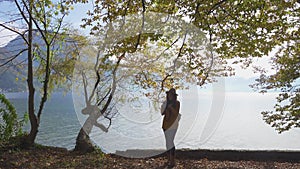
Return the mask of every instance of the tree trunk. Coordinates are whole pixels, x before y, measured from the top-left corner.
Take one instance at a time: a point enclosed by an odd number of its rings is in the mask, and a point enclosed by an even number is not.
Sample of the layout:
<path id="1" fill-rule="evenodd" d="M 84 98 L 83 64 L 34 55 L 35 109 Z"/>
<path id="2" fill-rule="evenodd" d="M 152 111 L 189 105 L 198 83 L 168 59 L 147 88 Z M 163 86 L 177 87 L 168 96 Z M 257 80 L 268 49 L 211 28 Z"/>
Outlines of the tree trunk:
<path id="1" fill-rule="evenodd" d="M 84 153 L 87 152 L 93 151 L 95 148 L 92 143 L 89 137 L 89 133 L 90 134 L 93 127 L 97 122 L 97 120 L 100 116 L 106 112 L 111 102 L 116 89 L 116 72 L 122 58 L 124 58 L 125 54 L 124 52 L 121 57 L 120 56 L 118 60 L 116 66 L 113 71 L 113 76 L 112 89 L 110 92 L 110 96 L 109 94 L 108 99 L 105 104 L 101 110 L 98 107 L 98 105 L 91 106 L 87 100 L 87 107 L 81 111 L 84 114 L 89 114 L 89 116 L 85 122 L 78 135 L 76 139 L 75 151 L 79 151 Z M 99 77 L 98 75 L 98 79 L 99 81 Z M 96 82 L 96 86 L 97 88 L 97 84 Z M 87 95 L 88 94 L 84 95 L 87 96 Z M 94 93 L 95 89 L 93 92 Z"/>
<path id="2" fill-rule="evenodd" d="M 81 128 L 76 139 L 76 143 L 75 148 L 74 150 L 80 152 L 85 153 L 94 151 L 95 149 L 90 139 L 88 134 L 85 132 L 83 128 Z"/>
<path id="3" fill-rule="evenodd" d="M 85 122 L 83 126 L 80 130 L 80 131 L 77 136 L 76 141 L 75 149 L 73 150 L 78 151 L 84 153 L 91 152 L 95 150 L 95 148 L 90 139 L 89 134 L 90 134 L 95 121 L 92 115 L 91 114 Z"/>
<path id="4" fill-rule="evenodd" d="M 33 145 L 38 132 L 38 123 L 37 118 L 34 111 L 34 95 L 35 91 L 33 83 L 33 70 L 32 51 L 32 35 L 33 31 L 32 24 L 32 19 L 33 18 L 29 17 L 28 32 L 28 64 L 27 81 L 29 93 L 28 100 L 28 108 L 29 118 L 31 126 L 31 129 L 29 135 L 25 137 L 24 144 L 26 147 L 31 146 Z M 29 4 L 31 10 L 32 8 L 32 1 L 29 1 Z"/>

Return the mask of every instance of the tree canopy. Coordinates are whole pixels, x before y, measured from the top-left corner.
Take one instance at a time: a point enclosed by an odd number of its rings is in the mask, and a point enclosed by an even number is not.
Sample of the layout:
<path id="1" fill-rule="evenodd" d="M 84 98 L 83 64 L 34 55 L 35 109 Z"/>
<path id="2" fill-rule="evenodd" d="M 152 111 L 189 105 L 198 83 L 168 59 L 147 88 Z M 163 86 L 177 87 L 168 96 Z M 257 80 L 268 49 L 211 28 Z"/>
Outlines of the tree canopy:
<path id="1" fill-rule="evenodd" d="M 240 63 L 247 67 L 251 64 L 253 58 L 260 57 L 270 57 L 271 52 L 278 51 L 272 58 L 273 69 L 277 72 L 272 75 L 262 74 L 258 80 L 258 84 L 253 85 L 265 91 L 272 89 L 280 89 L 282 93 L 277 98 L 278 103 L 274 107 L 277 114 L 270 111 L 263 112 L 264 120 L 280 131 L 288 130 L 292 127 L 299 127 L 299 29 L 299 10 L 300 6 L 299 2 L 295 0 L 285 1 L 231 1 L 227 0 L 215 1 L 154 1 L 148 1 L 144 0 L 136 1 L 105 1 L 95 1 L 94 9 L 87 12 L 88 17 L 83 19 L 84 22 L 83 27 L 91 26 L 91 34 L 94 35 L 102 31 L 114 20 L 121 20 L 133 14 L 139 14 L 143 16 L 147 12 L 163 13 L 170 17 L 174 16 L 185 19 L 206 35 L 217 57 L 224 59 L 228 59 L 235 58 L 234 65 Z M 144 82 L 143 77 L 149 80 L 145 71 L 141 71 L 137 76 L 139 83 Z M 162 40 L 163 38 L 156 36 L 157 40 Z M 201 77 L 207 77 L 203 73 Z M 140 40 L 141 36 L 135 37 Z M 134 39 L 130 40 L 134 43 Z M 173 43 L 169 42 L 169 45 Z"/>

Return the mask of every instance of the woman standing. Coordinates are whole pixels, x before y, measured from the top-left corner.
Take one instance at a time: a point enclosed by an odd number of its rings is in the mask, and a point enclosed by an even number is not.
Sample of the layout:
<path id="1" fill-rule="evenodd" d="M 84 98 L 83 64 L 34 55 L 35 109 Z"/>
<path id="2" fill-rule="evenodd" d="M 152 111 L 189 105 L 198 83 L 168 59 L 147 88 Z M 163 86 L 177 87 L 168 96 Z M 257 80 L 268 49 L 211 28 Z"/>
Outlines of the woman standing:
<path id="1" fill-rule="evenodd" d="M 164 115 L 162 127 L 164 132 L 166 143 L 167 152 L 168 164 L 169 167 L 174 167 L 175 165 L 175 148 L 174 141 L 175 135 L 177 131 L 179 121 L 180 117 L 179 111 L 180 107 L 180 103 L 177 99 L 176 89 L 172 88 L 170 90 L 166 92 L 167 96 L 167 100 L 166 101 L 162 106 L 162 115 Z"/>

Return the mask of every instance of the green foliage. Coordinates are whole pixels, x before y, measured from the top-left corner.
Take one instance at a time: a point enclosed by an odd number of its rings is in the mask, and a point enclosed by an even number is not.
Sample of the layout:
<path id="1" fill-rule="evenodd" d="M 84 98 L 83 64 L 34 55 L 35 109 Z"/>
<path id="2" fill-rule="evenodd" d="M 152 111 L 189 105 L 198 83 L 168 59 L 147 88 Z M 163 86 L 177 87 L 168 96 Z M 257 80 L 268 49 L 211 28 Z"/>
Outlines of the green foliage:
<path id="1" fill-rule="evenodd" d="M 73 31 L 74 35 L 66 35 L 63 33 L 58 35 L 54 44 L 53 45 L 51 53 L 51 65 L 50 67 L 51 71 L 49 76 L 48 89 L 49 94 L 54 90 L 59 88 L 68 91 L 71 85 L 71 79 L 73 72 L 74 66 L 80 49 L 86 42 L 85 37 L 77 34 L 77 32 Z M 43 83 L 44 78 L 43 76 L 46 70 L 45 53 L 44 48 L 39 48 L 35 54 L 36 60 L 40 63 L 36 70 L 35 69 L 35 74 L 40 82 Z"/>
<path id="2" fill-rule="evenodd" d="M 257 80 L 257 84 L 253 86 L 259 89 L 263 92 L 276 89 L 280 89 L 281 93 L 277 98 L 277 103 L 275 106 L 275 113 L 272 111 L 263 112 L 264 120 L 280 132 L 287 130 L 293 127 L 299 127 L 299 60 L 300 50 L 299 43 L 300 27 L 299 23 L 300 13 L 300 6 L 299 1 L 295 0 L 285 1 L 239 1 L 235 0 L 229 1 L 222 0 L 204 1 L 192 0 L 186 1 L 156 0 L 152 1 L 138 0 L 133 0 L 118 1 L 105 0 L 101 1 L 95 1 L 95 5 L 93 11 L 87 11 L 88 17 L 83 19 L 84 22 L 83 27 L 91 26 L 91 35 L 97 35 L 112 31 L 118 36 L 119 25 L 124 26 L 127 17 L 133 14 L 144 14 L 147 12 L 156 12 L 159 18 L 153 19 L 155 23 L 162 24 L 161 29 L 168 29 L 168 19 L 164 25 L 160 22 L 158 13 L 163 13 L 170 17 L 175 16 L 179 18 L 183 18 L 194 25 L 200 31 L 205 33 L 205 37 L 209 37 L 210 46 L 220 60 L 218 66 L 222 65 L 219 69 L 211 70 L 209 75 L 204 71 L 208 71 L 203 64 L 203 59 L 208 57 L 199 57 L 192 49 L 200 44 L 187 43 L 183 45 L 177 66 L 189 73 L 176 72 L 166 79 L 166 85 L 158 85 L 158 81 L 163 79 L 168 72 L 168 68 L 160 65 L 170 60 L 170 56 L 177 55 L 171 52 L 163 56 L 165 59 L 160 63 L 150 64 L 146 61 L 137 57 L 131 60 L 131 65 L 139 63 L 146 63 L 137 65 L 141 70 L 135 69 L 136 78 L 134 82 L 139 86 L 148 89 L 157 89 L 157 86 L 164 87 L 175 85 L 176 89 L 182 87 L 182 81 L 196 83 L 203 85 L 202 81 L 207 81 L 211 82 L 215 76 L 225 75 L 231 75 L 231 68 L 227 67 L 225 59 L 236 58 L 235 64 L 240 63 L 247 67 L 255 57 L 265 57 L 270 55 L 271 51 L 279 50 L 272 60 L 273 68 L 277 73 L 270 75 L 262 74 L 261 78 Z M 150 34 L 138 34 L 138 36 L 125 39 L 115 52 L 114 54 L 120 52 L 137 53 L 139 52 L 151 59 L 155 59 L 156 49 L 152 49 L 146 44 L 152 39 L 159 44 L 159 47 L 168 47 L 172 46 L 173 36 L 167 36 L 163 37 L 159 35 L 154 36 Z M 178 28 L 176 25 L 165 32 L 173 33 L 177 33 Z M 143 53 L 137 49 L 134 42 L 139 42 L 144 50 Z M 110 24 L 117 20 L 124 21 L 116 25 Z M 174 45 L 173 51 L 178 51 L 179 46 Z M 127 32 L 137 29 L 128 27 Z M 127 62 L 130 66 L 130 61 L 127 56 Z M 199 37 L 196 33 L 193 37 Z M 155 54 L 150 52 L 154 50 Z M 154 79 L 159 76 L 160 79 Z"/>
<path id="3" fill-rule="evenodd" d="M 8 141 L 11 137 L 19 136 L 23 134 L 22 130 L 22 126 L 28 121 L 28 116 L 26 112 L 23 118 L 24 119 L 18 120 L 16 110 L 12 104 L 10 102 L 5 96 L 4 94 L 0 94 L 0 116 L 1 114 L 0 121 L 0 142 Z"/>
<path id="4" fill-rule="evenodd" d="M 104 24 L 116 19 L 136 13 L 141 12 L 145 9 L 148 12 L 153 12 L 164 13 L 173 16 L 188 18 L 192 23 L 202 31 L 210 35 L 214 48 L 221 57 L 226 58 L 230 58 L 239 57 L 243 58 L 254 57 L 260 57 L 266 55 L 277 45 L 281 44 L 285 39 L 290 28 L 298 23 L 297 19 L 290 20 L 286 18 L 296 18 L 299 13 L 299 5 L 296 0 L 286 1 L 216 1 L 201 1 L 196 0 L 188 1 L 174 1 L 168 0 L 164 1 L 160 0 L 150 1 L 136 1 L 129 0 L 120 2 L 120 1 L 105 0 L 103 1 L 97 1 L 94 10 L 87 13 L 90 17 L 82 19 L 86 23 L 82 26 L 92 26 L 92 32 L 99 30 Z"/>
<path id="5" fill-rule="evenodd" d="M 113 31 L 120 30 L 117 24 L 110 24 L 117 20 L 121 20 L 120 25 L 126 24 L 128 16 L 132 17 L 133 14 L 141 14 L 147 12 L 157 12 L 157 18 L 153 20 L 154 24 L 161 24 L 163 30 L 167 28 L 169 23 L 167 19 L 165 23 L 160 22 L 159 13 L 163 13 L 170 17 L 184 18 L 194 25 L 199 31 L 205 33 L 205 37 L 209 37 L 209 42 L 215 53 L 216 57 L 225 59 L 238 57 L 242 63 L 248 66 L 252 57 L 260 57 L 268 55 L 275 47 L 284 43 L 288 39 L 292 39 L 289 33 L 294 26 L 298 24 L 297 19 L 286 19 L 289 18 L 297 18 L 299 14 L 299 4 L 295 1 L 207 1 L 201 2 L 196 0 L 188 1 L 170 1 L 166 0 L 144 1 L 134 1 L 130 0 L 126 1 L 115 1 L 106 0 L 102 1 L 95 1 L 95 8 L 87 13 L 89 17 L 83 19 L 84 23 L 82 27 L 91 26 L 91 34 L 99 36 L 99 32 Z M 209 77 L 204 73 L 203 58 L 196 55 L 199 60 L 193 58 L 188 65 L 183 65 L 184 68 L 196 69 L 199 71 L 194 71 L 188 70 L 191 72 L 190 76 L 196 76 L 198 79 L 198 84 L 204 84 L 200 81 L 211 80 L 212 76 L 221 75 L 213 71 Z M 142 46 L 150 38 L 166 47 L 172 44 L 170 36 L 161 37 L 143 34 L 138 39 Z M 185 61 L 183 58 L 181 63 L 187 63 L 195 53 L 192 48 L 200 44 L 185 44 L 182 55 L 187 56 Z M 134 37 L 122 44 L 126 48 L 122 48 L 128 52 L 136 52 L 134 44 L 138 38 Z M 223 60 L 218 65 L 220 70 L 224 70 L 222 75 L 232 75 L 230 67 L 222 67 L 227 63 Z M 173 27 L 169 28 L 169 33 L 176 32 L 181 25 L 187 25 L 182 23 L 178 23 Z M 199 38 L 196 33 L 193 37 Z"/>
<path id="6" fill-rule="evenodd" d="M 70 86 L 70 78 L 72 74 L 74 66 L 75 60 L 79 52 L 80 47 L 84 44 L 84 37 L 80 35 L 76 30 L 72 30 L 64 25 L 63 20 L 69 13 L 73 8 L 72 4 L 68 1 L 52 1 L 48 0 L 46 1 L 34 1 L 32 14 L 36 27 L 40 29 L 38 29 L 40 35 L 39 36 L 43 41 L 37 43 L 39 44 L 34 44 L 34 48 L 33 53 L 35 61 L 39 62 L 39 66 L 35 71 L 35 75 L 42 84 L 47 83 L 47 95 L 52 92 L 55 88 L 62 88 L 68 90 Z M 41 94 L 46 90 L 41 88 Z"/>
<path id="7" fill-rule="evenodd" d="M 280 93 L 277 97 L 277 102 L 274 107 L 274 111 L 266 111 L 262 112 L 263 117 L 266 123 L 270 124 L 273 127 L 280 133 L 291 129 L 292 128 L 300 128 L 300 64 L 300 60 L 299 55 L 300 51 L 300 47 L 299 43 L 294 42 L 295 44 L 291 46 L 292 42 L 291 40 L 290 45 L 282 47 L 276 54 L 272 60 L 273 68 L 277 71 L 273 74 L 269 75 L 262 74 L 258 80 L 257 78 L 257 83 L 252 86 L 260 90 L 260 92 L 267 92 L 267 91 L 279 89 Z"/>

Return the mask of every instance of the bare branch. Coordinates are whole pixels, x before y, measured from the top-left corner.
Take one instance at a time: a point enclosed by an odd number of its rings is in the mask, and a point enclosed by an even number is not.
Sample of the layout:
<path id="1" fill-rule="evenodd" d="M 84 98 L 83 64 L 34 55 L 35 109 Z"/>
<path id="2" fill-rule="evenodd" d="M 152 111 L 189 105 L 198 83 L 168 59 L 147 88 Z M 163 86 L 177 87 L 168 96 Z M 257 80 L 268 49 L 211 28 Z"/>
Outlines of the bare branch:
<path id="1" fill-rule="evenodd" d="M 12 67 L 23 66 L 21 65 L 27 61 L 27 59 L 26 59 L 22 60 L 22 61 L 15 64 L 16 63 L 14 63 L 10 65 L 8 65 L 2 68 L 6 68 L 3 70 L 1 70 L 0 74 L 4 73 L 9 70 L 11 69 L 8 69 Z"/>
<path id="2" fill-rule="evenodd" d="M 86 77 L 84 73 L 82 71 L 81 73 L 83 81 L 84 89 L 84 94 L 87 108 L 89 105 L 90 107 L 90 103 L 88 99 L 87 86 L 88 86 Z"/>
<path id="3" fill-rule="evenodd" d="M 50 39 L 50 44 L 52 44 L 53 40 L 57 37 L 57 33 L 58 35 L 60 28 L 61 30 L 62 22 L 63 20 L 66 15 L 64 13 L 62 17 L 59 21 L 58 27 L 53 36 L 51 40 Z"/>
<path id="4" fill-rule="evenodd" d="M 241 20 L 234 16 L 230 13 L 224 8 L 223 7 L 221 8 L 223 12 L 224 12 L 233 19 L 237 22 L 239 22 L 246 25 L 250 25 L 251 22 L 246 22 Z"/>
<path id="5" fill-rule="evenodd" d="M 184 36 L 182 44 L 180 48 L 177 56 L 174 61 L 173 67 L 173 71 L 172 71 L 171 75 L 175 72 L 176 66 L 177 61 L 181 55 L 182 51 L 184 47 L 187 35 L 188 32 L 186 31 Z"/>
<path id="6" fill-rule="evenodd" d="M 180 35 L 174 42 L 171 42 L 173 43 L 169 46 L 162 52 L 158 55 L 159 56 L 154 59 L 149 61 L 148 62 L 148 63 L 152 62 L 152 63 L 156 61 L 161 58 L 162 55 L 167 51 L 177 42 L 178 42 L 179 38 L 180 40 Z"/>
<path id="7" fill-rule="evenodd" d="M 9 51 L 0 52 L 0 54 L 8 54 L 6 53 L 10 54 L 10 53 L 19 51 L 25 49 L 23 48 L 19 48 L 21 49 L 17 49 Z M 0 59 L 3 60 L 8 60 L 6 59 Z"/>
<path id="8" fill-rule="evenodd" d="M 113 71 L 112 87 L 112 89 L 109 96 L 107 101 L 106 102 L 106 103 L 102 109 L 101 110 L 101 114 L 104 114 L 112 100 L 114 94 L 116 89 L 116 72 L 119 66 L 121 61 L 125 56 L 125 51 L 118 59 L 118 60 L 115 67 Z"/>
<path id="9" fill-rule="evenodd" d="M 221 4 L 227 1 L 228 0 L 222 0 L 216 3 L 211 7 L 207 13 L 208 16 L 211 12 L 213 12 L 214 9 L 220 7 Z"/>
<path id="10" fill-rule="evenodd" d="M 207 80 L 209 76 L 209 72 L 210 72 L 214 63 L 214 57 L 212 49 L 210 49 L 210 55 L 211 57 L 210 64 L 207 70 L 204 74 L 204 78 L 202 78 L 202 81 L 197 84 L 200 86 L 204 85 L 206 80 Z M 212 31 L 210 27 L 209 26 L 210 39 L 209 37 L 210 44 L 211 46 L 212 40 Z"/>
<path id="11" fill-rule="evenodd" d="M 26 22 L 28 25 L 29 23 L 29 22 L 23 11 L 20 6 L 19 2 L 16 0 L 14 0 L 15 3 L 19 11 Z M 24 4 L 24 1 L 23 2 Z"/>
<path id="12" fill-rule="evenodd" d="M 138 46 L 140 43 L 141 36 L 144 28 L 145 20 L 145 10 L 146 12 L 145 4 L 144 0 L 142 0 L 142 5 L 143 9 L 142 14 L 142 23 L 141 28 L 138 35 L 138 38 L 135 45 L 135 50 L 137 50 Z"/>
<path id="13" fill-rule="evenodd" d="M 28 42 L 26 38 L 25 39 L 24 34 L 21 33 L 5 25 L 1 23 L 0 22 L 0 26 L 1 26 L 6 29 L 15 33 L 21 36 L 22 38 L 26 43 L 27 45 L 28 43 Z"/>
<path id="14" fill-rule="evenodd" d="M 109 129 L 112 123 L 112 119 L 119 113 L 116 109 L 115 111 L 112 115 L 112 112 L 116 104 L 115 102 L 115 104 L 111 106 L 109 110 L 108 109 L 104 115 L 103 113 L 104 118 L 109 120 L 109 123 L 107 129 Z"/>
<path id="15" fill-rule="evenodd" d="M 99 101 L 97 105 L 100 106 L 102 103 L 107 97 L 110 93 L 112 89 L 110 88 L 103 98 Z"/>
<path id="16" fill-rule="evenodd" d="M 49 46 L 49 43 L 45 35 L 43 30 L 42 30 L 40 26 L 36 20 L 37 19 L 32 19 L 32 20 L 37 28 L 39 32 L 42 36 L 43 39 L 47 46 L 48 44 Z M 28 12 L 30 17 L 33 18 L 35 18 L 31 15 L 33 14 L 31 13 L 29 8 L 26 4 L 24 0 L 21 1 L 24 3 L 24 6 Z"/>
<path id="17" fill-rule="evenodd" d="M 15 59 L 22 53 L 28 50 L 29 49 L 24 49 L 20 51 L 18 53 L 12 57 L 7 61 L 2 64 L 0 64 L 0 68 L 1 67 L 7 64 Z"/>
<path id="18" fill-rule="evenodd" d="M 94 66 L 94 70 L 97 76 L 97 80 L 95 84 L 91 94 L 88 100 L 90 103 L 91 101 L 94 96 L 96 90 L 100 82 L 100 75 L 98 69 L 99 62 L 100 56 L 100 54 L 101 50 L 98 50 L 97 53 L 97 57 L 96 62 Z"/>
<path id="19" fill-rule="evenodd" d="M 25 18 L 16 18 L 16 19 L 5 22 L 1 23 L 4 24 L 5 24 L 18 21 L 23 19 Z"/>

